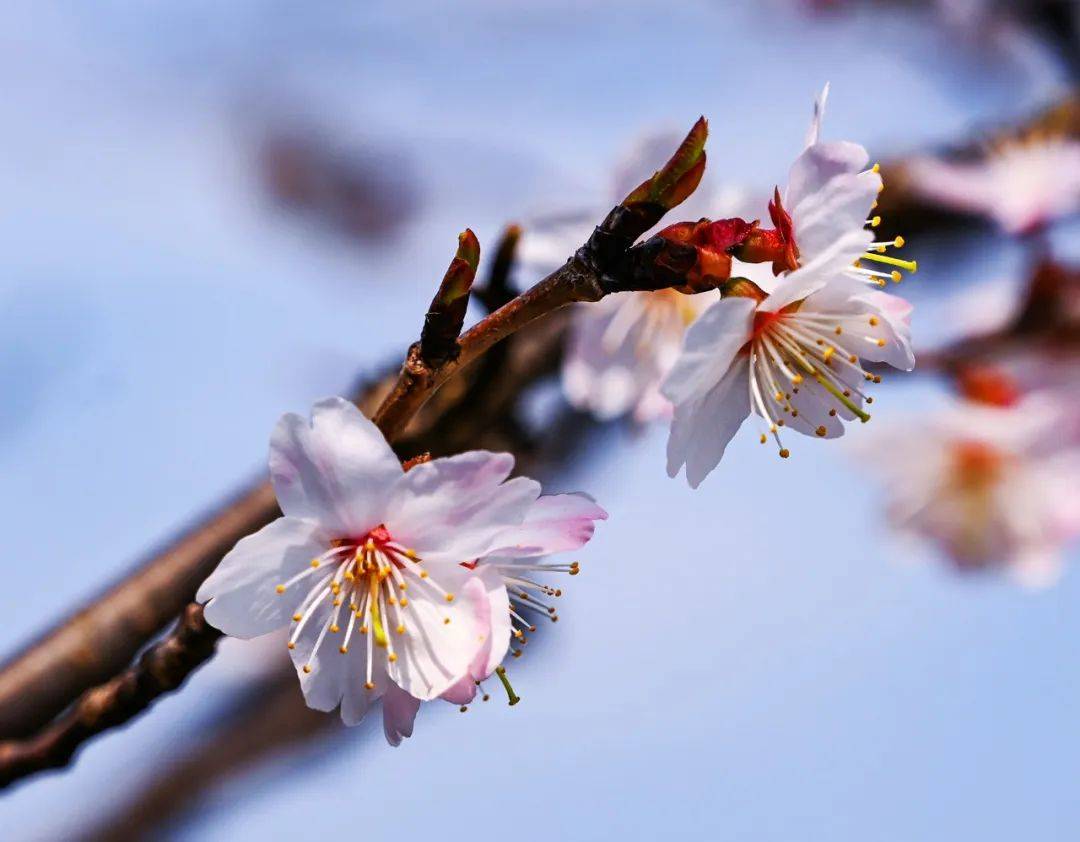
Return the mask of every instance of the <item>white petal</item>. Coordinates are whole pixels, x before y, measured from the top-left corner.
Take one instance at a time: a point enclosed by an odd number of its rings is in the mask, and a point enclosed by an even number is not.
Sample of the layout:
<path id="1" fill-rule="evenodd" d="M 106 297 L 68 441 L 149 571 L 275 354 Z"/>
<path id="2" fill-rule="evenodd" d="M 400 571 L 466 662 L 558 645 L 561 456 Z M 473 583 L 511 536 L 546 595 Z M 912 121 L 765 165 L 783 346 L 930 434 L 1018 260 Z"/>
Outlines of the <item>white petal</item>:
<path id="1" fill-rule="evenodd" d="M 593 535 L 596 520 L 607 520 L 607 514 L 590 496 L 581 493 L 542 496 L 531 506 L 522 524 L 504 531 L 497 539 L 491 553 L 498 556 L 517 557 L 547 555 L 576 549 L 587 543 Z"/>
<path id="2" fill-rule="evenodd" d="M 313 406 L 311 425 L 295 413 L 283 416 L 272 435 L 270 450 L 270 471 L 278 500 L 285 514 L 319 521 L 332 531 L 360 535 L 379 524 L 390 485 L 403 474 L 401 465 L 379 430 L 352 404 L 340 398 L 330 398 Z"/>
<path id="3" fill-rule="evenodd" d="M 484 554 L 501 531 L 520 524 L 539 495 L 541 487 L 535 481 L 521 477 L 505 482 L 513 466 L 513 456 L 482 451 L 472 451 L 418 465 L 398 480 L 387 506 L 387 527 L 396 540 L 417 552 L 426 563 L 442 561 L 459 562 L 470 561 Z"/>
<path id="4" fill-rule="evenodd" d="M 208 602 L 203 613 L 210 624 L 231 636 L 247 639 L 264 634 L 286 625 L 297 605 L 307 591 L 301 584 L 279 595 L 275 588 L 309 565 L 312 559 L 328 547 L 316 523 L 291 517 L 281 517 L 255 533 L 240 540 L 199 588 L 196 598 L 198 602 Z"/>
<path id="5" fill-rule="evenodd" d="M 686 466 L 686 477 L 691 487 L 696 488 L 720 461 L 727 444 L 749 413 L 748 356 L 740 355 L 720 382 L 701 399 L 676 406 L 667 448 L 668 474 L 674 478 L 682 466 Z"/>
<path id="6" fill-rule="evenodd" d="M 804 146 L 809 147 L 818 143 L 820 138 L 821 125 L 823 120 L 829 92 L 831 86 L 827 81 L 815 102 L 813 115 L 805 140 Z"/>
<path id="7" fill-rule="evenodd" d="M 856 258 L 864 252 L 872 240 L 872 235 L 867 231 L 859 230 L 850 232 L 834 242 L 824 251 L 798 269 L 789 273 L 779 281 L 771 293 L 758 307 L 759 312 L 777 312 L 790 304 L 808 297 L 832 284 L 839 283 L 849 290 L 855 281 L 846 274 Z"/>
<path id="8" fill-rule="evenodd" d="M 683 350 L 664 382 L 661 391 L 666 398 L 676 405 L 698 400 L 707 394 L 726 376 L 738 351 L 752 336 L 755 303 L 751 298 L 729 297 L 717 302 L 689 327 L 685 336 Z"/>
<path id="9" fill-rule="evenodd" d="M 835 241 L 842 238 L 850 232 L 863 230 L 872 205 L 880 191 L 881 177 L 872 171 L 864 171 L 859 173 L 838 175 L 829 181 L 819 190 L 808 196 L 791 210 L 792 219 L 801 262 L 807 263 L 827 249 Z"/>
<path id="10" fill-rule="evenodd" d="M 450 603 L 414 577 L 408 578 L 409 608 L 400 614 L 389 611 L 388 630 L 397 660 L 386 665 L 391 679 L 400 687 L 420 700 L 429 700 L 439 696 L 470 672 L 470 668 L 477 654 L 487 642 L 490 607 L 479 584 L 469 584 L 480 577 L 478 573 L 456 564 L 435 566 L 425 565 L 430 571 L 430 579 L 455 597 Z M 394 629 L 398 616 L 402 616 L 405 632 L 399 635 Z"/>
<path id="11" fill-rule="evenodd" d="M 391 684 L 383 697 L 383 711 L 384 733 L 388 743 L 392 746 L 399 746 L 403 738 L 412 737 L 414 721 L 420 705 L 420 701 L 399 688 Z"/>
<path id="12" fill-rule="evenodd" d="M 835 176 L 846 173 L 855 173 L 865 170 L 870 157 L 862 145 L 845 141 L 817 143 L 807 148 L 796 160 L 791 168 L 785 200 L 786 208 L 793 209 L 808 196 L 819 190 Z"/>

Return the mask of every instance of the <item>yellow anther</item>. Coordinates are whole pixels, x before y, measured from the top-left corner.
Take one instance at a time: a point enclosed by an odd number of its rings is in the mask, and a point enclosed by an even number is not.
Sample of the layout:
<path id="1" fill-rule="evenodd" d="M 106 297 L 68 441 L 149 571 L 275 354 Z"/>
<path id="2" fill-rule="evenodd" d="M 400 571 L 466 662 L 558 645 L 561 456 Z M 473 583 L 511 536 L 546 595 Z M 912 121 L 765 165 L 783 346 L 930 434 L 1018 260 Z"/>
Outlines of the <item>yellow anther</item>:
<path id="1" fill-rule="evenodd" d="M 298 613 L 297 613 L 292 616 L 293 621 L 297 622 L 301 620 L 302 618 L 302 614 Z"/>
<path id="2" fill-rule="evenodd" d="M 790 454 L 790 450 L 784 448 L 779 451 L 780 457 L 785 459 L 789 458 Z"/>
<path id="3" fill-rule="evenodd" d="M 762 444 L 766 444 L 767 440 L 767 436 L 765 434 L 761 434 L 760 437 L 760 443 Z"/>
<path id="4" fill-rule="evenodd" d="M 453 593 L 447 593 L 445 596 L 445 600 L 449 603 L 454 601 L 455 597 Z"/>
<path id="5" fill-rule="evenodd" d="M 337 633 L 340 631 L 340 627 L 336 624 L 332 624 L 328 630 L 332 633 Z"/>
<path id="6" fill-rule="evenodd" d="M 290 650 L 294 650 L 296 646 L 295 642 L 288 642 L 286 647 Z"/>
<path id="7" fill-rule="evenodd" d="M 405 607 L 407 607 L 408 603 L 408 599 L 403 597 L 402 597 L 399 602 L 400 606 L 404 608 Z"/>
<path id="8" fill-rule="evenodd" d="M 281 584 L 278 584 L 275 589 L 278 594 L 280 594 L 284 593 L 286 589 L 285 585 Z"/>
<path id="9" fill-rule="evenodd" d="M 895 283 L 899 283 L 902 279 L 902 274 L 897 270 L 893 270 L 890 274 L 891 279 Z"/>
<path id="10" fill-rule="evenodd" d="M 312 670 L 311 666 L 306 664 L 305 664 L 302 669 L 305 674 L 310 674 Z"/>
<path id="11" fill-rule="evenodd" d="M 333 583 L 331 589 L 333 594 L 336 595 L 340 593 L 341 589 L 341 585 L 338 583 Z"/>
<path id="12" fill-rule="evenodd" d="M 882 347 L 882 348 L 886 346 L 886 340 L 883 338 L 877 340 L 877 343 L 878 347 Z"/>
<path id="13" fill-rule="evenodd" d="M 779 391 L 778 390 L 775 394 L 774 399 L 778 402 L 779 402 L 783 401 L 784 397 L 783 393 Z"/>
<path id="14" fill-rule="evenodd" d="M 894 241 L 894 247 L 899 248 L 903 247 L 905 244 L 905 239 L 901 236 L 897 236 Z"/>
<path id="15" fill-rule="evenodd" d="M 883 254 L 887 251 L 887 246 L 883 245 L 882 245 L 875 248 L 875 251 L 879 253 Z"/>
<path id="16" fill-rule="evenodd" d="M 835 353 L 835 348 L 831 346 L 828 346 L 823 353 L 823 359 L 827 364 L 831 359 L 831 358 Z"/>
<path id="17" fill-rule="evenodd" d="M 333 607 L 338 607 L 342 604 L 342 600 L 339 598 L 335 599 L 334 599 L 332 603 Z"/>
<path id="18" fill-rule="evenodd" d="M 359 629 L 359 633 L 362 634 L 367 634 L 369 630 L 368 626 L 366 625 L 362 625 Z"/>
<path id="19" fill-rule="evenodd" d="M 365 689 L 370 690 L 374 690 L 376 685 L 372 682 L 369 681 L 365 682 Z"/>
<path id="20" fill-rule="evenodd" d="M 375 551 L 375 545 L 372 539 L 370 537 L 365 544 L 364 548 L 366 552 L 371 553 Z"/>
<path id="21" fill-rule="evenodd" d="M 427 579 L 429 575 L 427 571 L 422 570 L 419 575 L 421 579 Z"/>
<path id="22" fill-rule="evenodd" d="M 404 624 L 399 624 L 396 628 L 396 630 L 397 634 L 402 635 L 405 633 L 405 628 Z"/>
<path id="23" fill-rule="evenodd" d="M 443 620 L 444 625 L 448 625 L 451 621 L 449 617 L 445 617 Z"/>
<path id="24" fill-rule="evenodd" d="M 416 551 L 412 549 L 406 549 L 403 554 L 408 558 L 414 560 L 418 558 Z"/>
<path id="25" fill-rule="evenodd" d="M 876 215 L 870 220 L 871 227 L 876 227 L 880 225 L 881 221 L 881 217 Z"/>
<path id="26" fill-rule="evenodd" d="M 880 163 L 876 163 L 872 166 L 871 171 L 875 173 L 880 173 Z"/>
<path id="27" fill-rule="evenodd" d="M 349 649 L 345 646 L 343 645 L 339 647 L 339 652 L 342 654 L 347 654 L 348 650 Z"/>
<path id="28" fill-rule="evenodd" d="M 834 332 L 837 336 L 842 335 L 842 327 L 838 325 L 838 326 L 835 327 Z"/>
<path id="29" fill-rule="evenodd" d="M 827 433 L 826 427 L 822 425 L 817 427 L 815 433 L 820 437 L 824 437 Z"/>
<path id="30" fill-rule="evenodd" d="M 792 384 L 800 384 L 803 382 L 803 378 L 801 374 L 796 374 L 792 379 Z"/>
<path id="31" fill-rule="evenodd" d="M 316 568 L 320 567 L 320 561 L 318 558 L 314 558 L 311 562 L 311 567 Z"/>
<path id="32" fill-rule="evenodd" d="M 834 409 L 830 409 L 829 412 L 830 417 L 834 417 L 837 415 L 837 411 L 834 407 Z"/>
<path id="33" fill-rule="evenodd" d="M 407 583 L 403 581 L 403 582 L 399 583 L 399 588 L 402 592 L 403 591 L 407 590 Z"/>
<path id="34" fill-rule="evenodd" d="M 869 322 L 870 326 L 875 327 L 880 323 L 876 316 L 869 317 Z"/>
<path id="35" fill-rule="evenodd" d="M 857 362 L 857 355 L 853 354 L 852 354 L 848 356 L 848 361 L 853 364 Z"/>
<path id="36" fill-rule="evenodd" d="M 396 653 L 390 653 L 388 656 L 388 660 L 391 664 L 392 663 L 396 662 L 398 658 L 397 657 Z"/>

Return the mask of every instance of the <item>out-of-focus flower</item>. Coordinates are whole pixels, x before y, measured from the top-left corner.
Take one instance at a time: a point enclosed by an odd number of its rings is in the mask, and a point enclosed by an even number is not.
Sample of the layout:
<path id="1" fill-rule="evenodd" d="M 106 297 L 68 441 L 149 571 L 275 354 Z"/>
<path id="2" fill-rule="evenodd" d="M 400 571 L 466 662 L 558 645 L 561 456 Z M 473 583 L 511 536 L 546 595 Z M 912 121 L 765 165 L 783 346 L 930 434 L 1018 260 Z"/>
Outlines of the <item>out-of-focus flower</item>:
<path id="1" fill-rule="evenodd" d="M 1080 142 L 1064 137 L 1036 135 L 1022 140 L 1001 143 L 978 162 L 955 163 L 933 158 L 918 159 L 908 165 L 907 172 L 912 188 L 926 198 L 952 208 L 990 217 L 1008 234 L 1021 235 L 1040 230 L 1056 220 L 1080 211 Z"/>
<path id="2" fill-rule="evenodd" d="M 788 191 L 795 212 L 790 216 L 783 210 L 778 192 L 770 208 L 776 228 L 767 232 L 753 227 L 736 254 L 752 261 L 771 261 L 776 272 L 789 271 L 768 294 L 751 281 L 734 277 L 722 287 L 722 298 L 688 329 L 683 351 L 664 383 L 661 392 L 676 406 L 668 446 L 668 472 L 673 477 L 685 466 L 688 483 L 695 488 L 719 462 L 728 442 L 751 411 L 763 417 L 767 430 L 760 440 L 773 436 L 783 458 L 789 454 L 780 441 L 779 428 L 786 425 L 803 434 L 832 438 L 843 434 L 842 420 L 866 420 L 864 382 L 881 379 L 863 369 L 860 360 L 885 363 L 906 370 L 914 366 L 909 333 L 910 306 L 901 299 L 866 287 L 864 280 L 883 283 L 880 272 L 855 265 L 867 257 L 897 266 L 907 262 L 883 256 L 866 227 L 866 217 L 882 185 L 877 171 L 863 169 L 869 159 L 864 149 L 852 143 L 819 143 L 818 136 L 825 94 L 821 95 L 808 138 L 809 145 L 793 166 Z"/>
<path id="3" fill-rule="evenodd" d="M 471 562 L 506 547 L 508 531 L 521 529 L 539 504 L 540 485 L 527 478 L 507 479 L 514 464 L 511 455 L 476 451 L 419 464 L 406 472 L 377 428 L 348 402 L 336 397 L 314 405 L 311 423 L 297 415 L 284 415 L 271 437 L 270 472 L 283 517 L 238 543 L 198 591 L 209 623 L 235 637 L 252 638 L 292 624 L 288 643 L 308 706 L 329 712 L 339 705 L 345 724 L 356 724 L 376 699 L 383 698 L 384 730 L 391 745 L 410 735 L 419 701 L 438 697 L 468 674 L 485 646 L 497 661 L 505 654 L 505 643 L 492 642 L 493 601 L 509 609 L 502 583 L 480 574 Z"/>
<path id="4" fill-rule="evenodd" d="M 588 410 L 599 419 L 608 420 L 632 412 L 635 420 L 642 423 L 670 414 L 670 403 L 659 393 L 659 385 L 678 356 L 686 329 L 702 311 L 719 298 L 713 291 L 690 296 L 670 289 L 654 292 L 629 292 L 610 295 L 597 304 L 582 306 L 575 314 L 562 372 L 563 390 L 572 406 Z"/>
<path id="5" fill-rule="evenodd" d="M 478 689 L 487 697 L 482 682 L 496 672 L 506 689 L 512 705 L 518 700 L 500 664 L 510 642 L 516 642 L 517 647 L 510 650 L 513 657 L 519 657 L 530 633 L 537 631 L 533 618 L 538 616 L 553 622 L 559 619 L 551 599 L 562 595 L 562 590 L 535 580 L 537 574 L 559 573 L 575 575 L 579 572 L 578 562 L 560 563 L 541 561 L 540 557 L 578 549 L 592 538 L 596 521 L 606 519 L 607 513 L 588 496 L 581 494 L 562 494 L 540 497 L 530 509 L 521 525 L 507 530 L 496 541 L 491 554 L 474 562 L 474 569 L 486 584 L 489 600 L 492 631 L 471 664 L 469 674 L 442 695 L 445 700 L 464 706 L 473 700 Z"/>
<path id="6" fill-rule="evenodd" d="M 1068 411 L 1047 394 L 1032 395 L 1016 403 L 1008 390 L 983 391 L 981 397 L 995 399 L 996 405 L 966 401 L 932 417 L 909 420 L 878 432 L 863 451 L 863 461 L 877 468 L 888 484 L 890 518 L 897 530 L 936 542 L 959 571 L 1004 569 L 1027 586 L 1043 586 L 1053 583 L 1059 574 L 1061 547 L 1080 533 L 1080 498 L 1076 493 L 1076 479 L 1080 471 L 1080 451 L 1062 429 Z"/>

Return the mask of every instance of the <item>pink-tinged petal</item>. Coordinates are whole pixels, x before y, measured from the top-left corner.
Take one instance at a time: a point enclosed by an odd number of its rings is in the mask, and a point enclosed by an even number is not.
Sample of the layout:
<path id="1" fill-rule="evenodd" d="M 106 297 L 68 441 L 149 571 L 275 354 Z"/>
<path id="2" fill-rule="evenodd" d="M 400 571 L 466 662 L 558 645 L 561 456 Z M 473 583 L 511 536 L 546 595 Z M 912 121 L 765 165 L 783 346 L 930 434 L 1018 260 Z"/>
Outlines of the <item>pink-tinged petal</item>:
<path id="1" fill-rule="evenodd" d="M 462 705 L 470 703 L 475 696 L 477 683 L 489 677 L 505 657 L 509 644 L 511 632 L 510 604 L 503 576 L 492 564 L 481 563 L 477 570 L 477 576 L 469 582 L 463 590 L 465 597 L 471 600 L 476 610 L 475 619 L 477 635 L 483 637 L 484 641 L 469 667 L 469 672 L 444 692 L 439 698 L 454 704 Z"/>
<path id="2" fill-rule="evenodd" d="M 399 746 L 403 738 L 411 737 L 413 733 L 414 721 L 420 705 L 420 700 L 413 697 L 403 690 L 391 684 L 383 697 L 383 711 L 384 733 L 388 743 L 392 746 Z"/>
<path id="3" fill-rule="evenodd" d="M 478 450 L 418 465 L 400 478 L 392 490 L 387 507 L 387 527 L 397 541 L 415 551 L 428 563 L 443 561 L 457 563 L 474 559 L 486 553 L 500 532 L 521 523 L 540 493 L 540 486 L 535 481 L 521 477 L 506 481 L 515 461 L 511 455 Z"/>
<path id="4" fill-rule="evenodd" d="M 807 197 L 823 188 L 827 182 L 838 175 L 858 173 L 866 169 L 869 158 L 867 151 L 860 145 L 845 141 L 818 143 L 807 148 L 795 161 L 790 171 L 788 186 L 784 201 L 785 207 L 794 208 Z"/>
<path id="5" fill-rule="evenodd" d="M 530 508 L 522 524 L 507 530 L 499 536 L 490 554 L 499 556 L 518 557 L 548 555 L 580 548 L 590 540 L 595 528 L 595 520 L 606 520 L 608 515 L 591 497 L 582 493 L 561 494 L 541 496 Z"/>
<path id="6" fill-rule="evenodd" d="M 667 447 L 667 468 L 669 476 L 674 477 L 685 464 L 687 482 L 695 489 L 719 463 L 728 443 L 750 411 L 748 375 L 748 356 L 740 355 L 722 380 L 701 399 L 676 406 Z"/>
<path id="7" fill-rule="evenodd" d="M 307 567 L 312 559 L 322 553 L 327 546 L 318 526 L 312 522 L 291 517 L 281 517 L 254 534 L 241 539 L 200 587 L 196 596 L 197 601 L 207 603 L 203 613 L 210 624 L 231 636 L 247 639 L 262 635 L 286 625 L 305 591 L 302 587 L 293 588 L 281 594 L 277 593 L 276 587 Z"/>
<path id="8" fill-rule="evenodd" d="M 489 609 L 482 587 L 470 583 L 479 578 L 479 574 L 458 564 L 427 565 L 430 576 L 426 583 L 435 583 L 441 591 L 433 594 L 428 584 L 422 586 L 415 580 L 409 580 L 409 604 L 406 612 L 389 611 L 387 619 L 388 633 L 397 660 L 387 663 L 387 672 L 393 682 L 413 696 L 425 701 L 437 698 L 469 673 L 476 655 L 486 643 L 490 624 L 485 618 Z M 441 590 L 453 595 L 452 601 L 443 600 Z M 400 617 L 403 627 L 400 633 L 395 626 Z"/>
<path id="9" fill-rule="evenodd" d="M 487 619 L 488 623 L 487 640 L 478 652 L 470 668 L 472 678 L 479 681 L 488 678 L 503 661 L 509 648 L 512 629 L 509 598 L 503 576 L 492 567 L 486 567 L 482 564 L 479 570 L 483 593 L 475 595 L 478 602 L 482 599 L 488 606 Z"/>
<path id="10" fill-rule="evenodd" d="M 455 705 L 465 705 L 470 704 L 475 697 L 477 690 L 476 680 L 470 675 L 466 675 L 440 695 L 441 699 Z"/>
<path id="11" fill-rule="evenodd" d="M 690 326 L 685 338 L 682 352 L 661 387 L 662 395 L 677 405 L 699 400 L 712 390 L 725 378 L 739 350 L 752 337 L 755 301 L 749 298 L 729 297 L 718 301 Z"/>
<path id="12" fill-rule="evenodd" d="M 401 465 L 379 430 L 352 404 L 340 398 L 329 398 L 313 406 L 311 424 L 296 414 L 283 415 L 272 435 L 270 449 L 270 472 L 278 500 L 285 514 L 317 521 L 330 530 L 345 534 L 361 534 L 379 524 L 382 518 L 384 502 L 391 486 L 402 474 Z"/>

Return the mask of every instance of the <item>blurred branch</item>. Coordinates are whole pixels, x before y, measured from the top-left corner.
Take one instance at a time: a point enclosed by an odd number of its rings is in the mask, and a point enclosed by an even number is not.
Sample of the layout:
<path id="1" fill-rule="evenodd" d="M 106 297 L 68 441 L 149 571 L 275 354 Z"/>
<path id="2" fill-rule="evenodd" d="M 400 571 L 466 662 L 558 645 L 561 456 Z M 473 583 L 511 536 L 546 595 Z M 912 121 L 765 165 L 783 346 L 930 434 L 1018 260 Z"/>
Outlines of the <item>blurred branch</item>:
<path id="1" fill-rule="evenodd" d="M 882 172 L 887 188 L 879 197 L 879 213 L 883 220 L 882 233 L 891 236 L 901 232 L 906 237 L 925 231 L 957 226 L 970 223 L 974 217 L 941 206 L 920 196 L 909 177 L 903 158 L 882 163 Z M 976 160 L 985 156 L 987 151 L 1002 144 L 1040 135 L 1049 135 L 1080 138 L 1080 95 L 1073 95 L 1042 111 L 1018 125 L 990 127 L 976 133 L 974 138 L 963 143 L 940 148 L 935 154 L 947 160 Z"/>
<path id="2" fill-rule="evenodd" d="M 136 664 L 110 681 L 85 694 L 77 704 L 31 739 L 0 744 L 0 788 L 35 772 L 67 765 L 79 746 L 97 734 L 125 723 L 149 706 L 157 697 L 178 687 L 192 671 L 212 656 L 221 632 L 206 624 L 201 605 L 190 605 L 169 636 L 145 652 Z"/>

